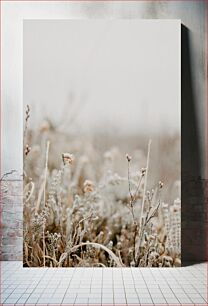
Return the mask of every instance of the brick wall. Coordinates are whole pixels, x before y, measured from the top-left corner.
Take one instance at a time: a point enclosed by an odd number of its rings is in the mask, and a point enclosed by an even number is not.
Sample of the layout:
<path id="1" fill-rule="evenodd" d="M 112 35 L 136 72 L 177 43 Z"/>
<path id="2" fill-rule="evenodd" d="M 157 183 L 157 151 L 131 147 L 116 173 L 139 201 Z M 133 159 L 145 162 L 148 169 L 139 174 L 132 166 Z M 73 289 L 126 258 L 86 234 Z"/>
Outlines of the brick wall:
<path id="1" fill-rule="evenodd" d="M 0 205 L 1 216 L 0 220 L 1 226 L 1 245 L 0 256 L 1 260 L 22 260 L 23 236 L 23 215 L 22 192 L 22 180 L 17 180 L 15 181 L 1 181 L 1 207 Z"/>

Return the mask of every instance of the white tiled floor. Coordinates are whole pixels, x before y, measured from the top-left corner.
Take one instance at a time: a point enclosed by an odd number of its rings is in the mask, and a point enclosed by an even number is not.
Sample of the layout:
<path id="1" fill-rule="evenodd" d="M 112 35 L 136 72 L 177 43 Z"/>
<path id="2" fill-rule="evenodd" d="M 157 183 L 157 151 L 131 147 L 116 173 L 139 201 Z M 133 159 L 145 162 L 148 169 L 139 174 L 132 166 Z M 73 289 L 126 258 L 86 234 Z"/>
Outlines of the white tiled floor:
<path id="1" fill-rule="evenodd" d="M 1 262 L 1 305 L 12 305 L 17 304 L 33 305 L 37 304 L 46 305 L 108 305 L 165 305 L 207 305 L 207 264 L 199 264 L 191 266 L 179 268 L 112 268 L 29 268 L 22 268 L 22 262 Z"/>

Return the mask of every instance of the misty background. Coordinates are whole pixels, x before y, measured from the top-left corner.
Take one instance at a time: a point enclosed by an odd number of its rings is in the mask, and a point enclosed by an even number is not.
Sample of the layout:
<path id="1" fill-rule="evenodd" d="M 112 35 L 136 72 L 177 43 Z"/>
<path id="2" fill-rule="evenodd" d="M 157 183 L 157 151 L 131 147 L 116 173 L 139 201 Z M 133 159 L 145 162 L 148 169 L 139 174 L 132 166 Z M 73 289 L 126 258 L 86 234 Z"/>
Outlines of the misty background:
<path id="1" fill-rule="evenodd" d="M 176 181 L 180 180 L 180 44 L 180 20 L 25 20 L 24 24 L 23 41 L 23 82 L 24 110 L 29 103 L 31 109 L 30 113 L 29 126 L 31 137 L 27 140 L 33 151 L 37 144 L 40 151 L 44 157 L 46 139 L 50 139 L 49 169 L 59 168 L 62 152 L 72 152 L 78 160 L 88 158 L 91 169 L 86 176 L 94 181 L 99 181 L 101 176 L 109 170 L 125 177 L 127 169 L 125 156 L 127 152 L 133 157 L 132 171 L 136 172 L 146 165 L 147 145 L 149 140 L 152 140 L 150 165 L 151 173 L 149 181 L 150 187 L 160 180 L 165 181 L 167 196 Z M 31 168 L 37 167 L 36 163 L 37 157 L 31 153 Z M 105 170 L 102 165 L 107 156 L 113 161 L 107 165 Z M 177 188 L 177 196 L 180 194 Z M 174 190 L 173 199 L 176 195 Z"/>
<path id="2" fill-rule="evenodd" d="M 50 118 L 54 124 L 61 126 L 66 132 L 72 128 L 71 122 L 73 121 L 73 129 L 90 134 L 99 132 L 127 134 L 146 134 L 151 138 L 153 134 L 164 133 L 171 134 L 180 133 L 180 21 L 176 20 L 24 20 L 23 45 L 23 72 L 24 80 L 23 84 L 24 104 L 29 104 L 32 112 L 30 124 L 35 128 L 45 118 Z"/>

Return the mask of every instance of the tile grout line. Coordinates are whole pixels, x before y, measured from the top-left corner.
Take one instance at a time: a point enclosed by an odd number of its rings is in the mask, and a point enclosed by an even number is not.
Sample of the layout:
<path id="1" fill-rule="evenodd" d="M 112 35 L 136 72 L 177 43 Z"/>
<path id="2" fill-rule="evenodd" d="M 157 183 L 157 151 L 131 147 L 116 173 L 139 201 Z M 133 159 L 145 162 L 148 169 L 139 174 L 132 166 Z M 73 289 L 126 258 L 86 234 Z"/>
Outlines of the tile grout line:
<path id="1" fill-rule="evenodd" d="M 152 301 L 153 306 L 154 304 L 151 293 L 150 292 L 144 277 L 142 273 L 142 267 L 141 270 L 141 275 L 143 279 L 147 289 L 149 293 L 150 297 Z M 149 268 L 148 269 L 149 271 Z"/>
<path id="2" fill-rule="evenodd" d="M 133 273 L 132 268 L 129 269 L 131 269 L 131 273 L 133 280 L 134 284 L 134 288 L 139 302 L 139 305 L 141 305 L 140 299 L 138 293 L 136 289 L 135 283 L 135 279 Z"/>
<path id="3" fill-rule="evenodd" d="M 193 287 L 202 298 L 204 301 L 205 299 L 204 298 L 195 286 Z M 196 275 L 192 273 L 194 272 L 190 272 L 194 277 Z M 203 274 L 200 270 L 200 273 L 204 276 L 204 272 Z M 199 271 L 200 269 L 197 270 Z M 208 284 L 207 285 L 208 287 Z M 206 301 L 205 300 L 205 302 L 206 302 Z M 207 302 L 208 302 L 208 301 L 207 300 Z"/>
<path id="4" fill-rule="evenodd" d="M 184 289 L 178 281 L 177 277 L 176 279 L 175 277 L 172 272 L 171 274 L 172 276 L 175 280 L 180 286 L 180 287 L 186 296 L 187 298 L 188 296 L 188 299 L 192 302 L 194 303 L 192 304 L 195 304 L 190 297 L 185 291 Z M 190 284 L 195 290 L 195 286 L 194 288 L 193 286 L 190 282 Z M 185 279 L 187 280 L 186 277 Z"/>
<path id="5" fill-rule="evenodd" d="M 179 305 L 181 305 L 180 301 L 179 301 L 174 292 L 167 281 L 166 282 L 167 284 L 169 289 L 170 289 L 173 294 L 175 298 L 178 302 Z M 166 299 L 164 294 L 160 287 L 160 284 L 159 286 L 160 290 L 168 306 L 168 304 L 169 304 Z M 162 274 L 162 278 L 165 280 L 164 276 Z M 159 271 L 160 276 L 161 275 L 161 271 Z"/>
<path id="6" fill-rule="evenodd" d="M 62 305 L 64 300 L 64 299 L 66 295 L 66 293 L 70 286 L 71 281 L 72 283 L 73 276 L 75 272 L 75 269 L 74 269 L 72 274 L 71 277 L 70 281 L 64 295 L 62 301 Z M 75 299 L 76 301 L 76 298 Z"/>
<path id="7" fill-rule="evenodd" d="M 152 305 L 159 305 L 159 296 L 166 301 L 167 305 L 186 305 L 182 302 L 175 303 L 181 295 L 181 300 L 186 299 L 187 305 L 206 305 L 206 301 L 197 289 L 199 287 L 204 290 L 205 277 L 204 266 L 197 265 L 193 267 L 183 268 L 123 268 L 112 268 L 108 269 L 100 268 L 96 271 L 96 268 L 85 269 L 81 267 L 81 270 L 74 268 L 70 269 L 60 268 L 55 268 L 53 272 L 48 268 L 26 269 L 19 265 L 19 262 L 3 263 L 2 279 L 6 280 L 6 286 L 12 290 L 8 295 L 4 301 L 8 299 L 17 288 L 21 293 L 16 293 L 9 303 L 2 303 L 6 306 L 13 304 L 19 305 L 29 305 L 27 302 L 38 288 L 43 291 L 37 293 L 38 296 L 37 301 L 33 305 L 41 306 L 41 302 L 38 302 L 42 295 L 45 305 L 57 305 L 63 304 L 64 299 L 68 293 L 74 295 L 74 305 L 78 306 L 82 305 L 97 305 L 109 306 L 109 304 L 103 303 L 103 293 L 113 299 L 113 305 L 141 305 L 139 290 L 141 283 L 141 288 L 145 288 L 144 295 L 148 293 L 148 299 L 152 301 Z M 127 295 L 129 298 L 131 302 L 131 293 L 136 291 L 134 304 L 128 303 Z M 60 303 L 53 303 L 53 297 L 57 292 L 57 299 L 61 299 Z M 53 291 L 50 298 L 50 303 L 47 299 L 48 288 Z M 80 289 L 80 303 L 76 305 L 76 299 Z M 155 298 L 159 294 L 157 299 L 154 301 L 154 288 L 156 285 L 158 290 L 155 290 Z M 70 292 L 70 287 L 74 283 L 74 291 Z M 93 291 L 93 282 L 98 290 Z M 87 298 L 82 304 L 82 297 Z M 121 299 L 119 297 L 120 292 L 123 292 Z M 107 279 L 111 277 L 111 281 L 109 284 Z M 101 305 L 98 299 L 98 295 L 101 300 Z M 90 294 L 95 291 L 95 296 Z M 92 295 L 92 302 L 89 300 Z M 93 298 L 96 303 L 93 304 Z M 173 304 L 170 303 L 173 298 Z M 139 285 L 137 287 L 137 280 Z M 115 300 L 115 293 L 117 298 Z M 21 304 L 21 298 L 23 301 Z"/>
<path id="8" fill-rule="evenodd" d="M 124 273 L 123 275 L 124 271 L 122 268 L 120 268 L 121 270 L 122 279 L 124 290 L 126 302 L 127 305 L 126 289 L 124 279 Z"/>
<path id="9" fill-rule="evenodd" d="M 168 287 L 171 291 L 178 302 L 179 305 L 181 305 L 181 304 L 174 292 L 170 286 L 170 285 L 164 277 L 165 276 L 161 274 L 161 271 L 159 271 L 159 272 L 164 280 L 165 280 L 168 286 Z M 167 301 L 162 291 L 161 291 L 166 301 L 167 303 Z"/>

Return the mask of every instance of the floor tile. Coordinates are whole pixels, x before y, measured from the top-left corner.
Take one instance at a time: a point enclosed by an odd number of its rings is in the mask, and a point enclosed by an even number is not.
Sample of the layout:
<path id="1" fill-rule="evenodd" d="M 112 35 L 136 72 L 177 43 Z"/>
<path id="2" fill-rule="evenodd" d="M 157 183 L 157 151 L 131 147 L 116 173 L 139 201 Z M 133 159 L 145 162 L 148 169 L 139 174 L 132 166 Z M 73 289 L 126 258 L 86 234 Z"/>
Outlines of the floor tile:
<path id="1" fill-rule="evenodd" d="M 142 268 L 104 269 L 100 268 L 78 269 L 57 268 L 53 269 L 32 268 L 28 269 L 23 268 L 21 262 L 0 262 L 3 265 L 1 281 L 2 281 L 1 287 L 2 291 L 1 300 L 7 306 L 15 304 L 19 306 L 25 304 L 50 305 L 57 306 L 61 304 L 66 305 L 101 305 L 101 300 L 103 305 L 153 305 L 153 300 L 156 305 L 206 305 L 207 295 L 207 291 L 206 264 L 199 264 L 187 267 L 171 269 L 161 268 Z"/>

